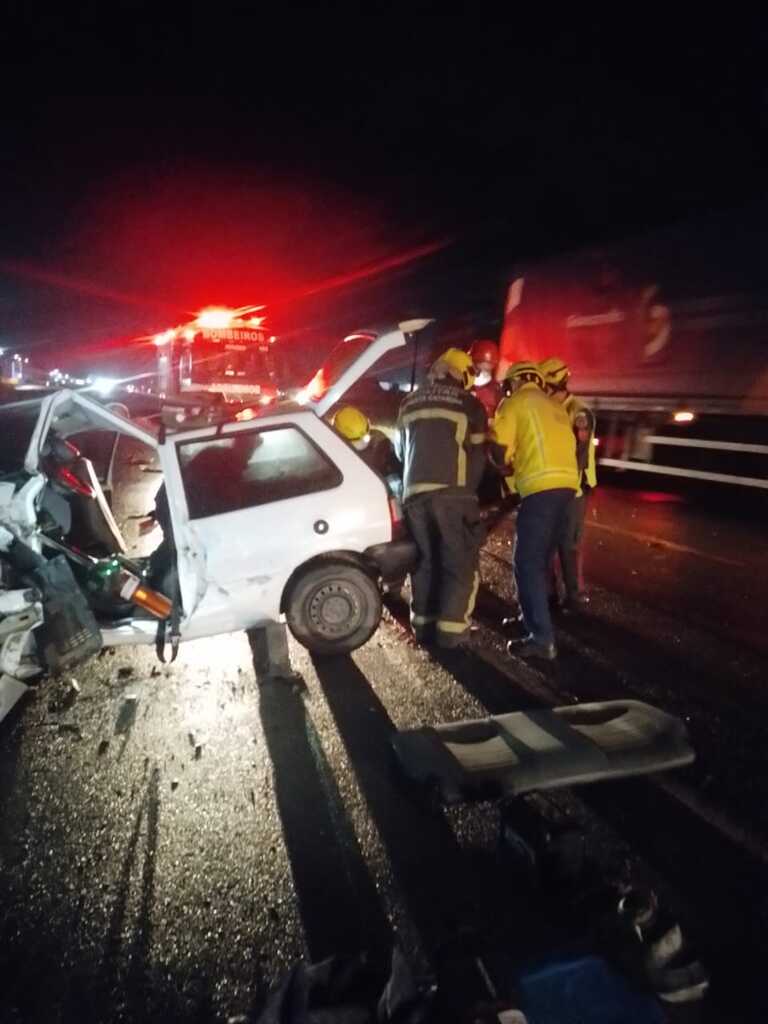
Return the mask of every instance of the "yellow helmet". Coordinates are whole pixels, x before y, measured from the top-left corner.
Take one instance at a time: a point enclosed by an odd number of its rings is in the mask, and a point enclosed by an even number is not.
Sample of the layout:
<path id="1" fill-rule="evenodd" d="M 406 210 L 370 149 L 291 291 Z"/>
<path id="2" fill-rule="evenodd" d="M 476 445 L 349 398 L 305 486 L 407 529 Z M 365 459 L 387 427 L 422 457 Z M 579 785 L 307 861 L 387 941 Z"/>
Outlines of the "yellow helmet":
<path id="1" fill-rule="evenodd" d="M 332 421 L 332 425 L 341 436 L 351 442 L 361 440 L 369 431 L 370 424 L 365 414 L 355 407 L 348 405 L 339 409 L 335 414 Z"/>
<path id="2" fill-rule="evenodd" d="M 471 388 L 474 382 L 475 374 L 472 358 L 467 352 L 457 348 L 448 348 L 438 359 L 432 367 L 432 374 L 437 377 L 448 375 L 463 385 L 465 389 Z"/>
<path id="3" fill-rule="evenodd" d="M 552 390 L 564 390 L 570 377 L 570 368 L 561 358 L 552 356 L 546 359 L 539 364 L 540 369 L 543 375 L 545 384 Z"/>
<path id="4" fill-rule="evenodd" d="M 530 361 L 521 361 L 510 365 L 505 374 L 505 381 L 519 380 L 534 383 L 542 389 L 544 386 L 544 378 L 541 369 L 539 365 Z"/>

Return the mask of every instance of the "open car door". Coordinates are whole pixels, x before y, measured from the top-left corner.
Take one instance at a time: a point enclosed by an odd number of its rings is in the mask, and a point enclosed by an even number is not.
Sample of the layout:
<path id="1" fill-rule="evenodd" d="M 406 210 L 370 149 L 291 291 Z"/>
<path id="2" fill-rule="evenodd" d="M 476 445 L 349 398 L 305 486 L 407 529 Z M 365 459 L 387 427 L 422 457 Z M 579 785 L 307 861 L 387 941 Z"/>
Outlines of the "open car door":
<path id="1" fill-rule="evenodd" d="M 408 344 L 409 336 L 421 330 L 433 321 L 426 319 L 403 321 L 395 327 L 384 332 L 362 331 L 348 335 L 335 347 L 304 390 L 300 402 L 314 410 L 321 417 L 386 353 Z"/>
<path id="2" fill-rule="evenodd" d="M 157 448 L 157 440 L 154 434 L 82 393 L 64 390 L 46 397 L 41 403 L 37 420 L 25 455 L 24 468 L 31 475 L 54 473 L 54 479 L 71 491 L 72 528 L 79 532 L 76 542 L 78 547 L 88 548 L 83 537 L 89 536 L 95 545 L 94 552 L 98 555 L 125 552 L 125 544 L 101 485 L 99 477 L 90 459 L 82 456 L 73 448 L 70 463 L 58 462 L 51 454 L 57 445 L 66 444 L 68 438 L 78 435 L 92 440 L 102 434 L 109 449 L 109 460 L 111 464 L 117 437 L 127 435 L 152 448 Z"/>
<path id="3" fill-rule="evenodd" d="M 189 430 L 173 435 L 160 446 L 159 453 L 165 487 L 165 494 L 172 527 L 178 590 L 185 625 L 198 607 L 207 589 L 207 561 L 205 545 L 189 516 L 178 453 L 180 443 L 198 440 L 201 444 L 215 434 L 215 428 Z"/>
<path id="4" fill-rule="evenodd" d="M 80 392 L 62 390 L 54 393 L 42 401 L 37 421 L 26 453 L 24 468 L 31 474 L 40 472 L 40 460 L 42 451 L 51 430 L 63 438 L 88 430 L 97 429 L 129 435 L 154 448 L 158 446 L 156 435 Z"/>

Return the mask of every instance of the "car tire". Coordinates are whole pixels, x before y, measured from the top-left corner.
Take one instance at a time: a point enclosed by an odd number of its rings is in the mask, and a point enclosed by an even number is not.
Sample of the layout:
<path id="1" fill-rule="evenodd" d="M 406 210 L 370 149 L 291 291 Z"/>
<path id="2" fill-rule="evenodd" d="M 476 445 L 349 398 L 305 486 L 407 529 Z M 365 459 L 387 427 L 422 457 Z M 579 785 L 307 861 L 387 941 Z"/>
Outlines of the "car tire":
<path id="1" fill-rule="evenodd" d="M 376 581 L 362 569 L 354 565 L 335 562 L 309 568 L 300 575 L 291 588 L 285 607 L 286 620 L 293 636 L 311 652 L 319 654 L 349 653 L 366 643 L 378 627 L 382 612 L 381 596 Z"/>

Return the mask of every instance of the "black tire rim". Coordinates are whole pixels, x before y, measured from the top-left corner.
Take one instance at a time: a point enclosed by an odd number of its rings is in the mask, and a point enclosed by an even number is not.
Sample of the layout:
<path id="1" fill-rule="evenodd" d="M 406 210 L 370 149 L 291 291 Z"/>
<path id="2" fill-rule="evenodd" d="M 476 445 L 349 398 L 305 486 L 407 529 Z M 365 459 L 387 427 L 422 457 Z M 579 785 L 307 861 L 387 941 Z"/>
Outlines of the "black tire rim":
<path id="1" fill-rule="evenodd" d="M 328 580 L 314 590 L 308 599 L 308 622 L 313 633 L 325 639 L 336 640 L 345 638 L 353 634 L 363 624 L 366 604 L 363 593 L 357 587 L 345 580 Z"/>

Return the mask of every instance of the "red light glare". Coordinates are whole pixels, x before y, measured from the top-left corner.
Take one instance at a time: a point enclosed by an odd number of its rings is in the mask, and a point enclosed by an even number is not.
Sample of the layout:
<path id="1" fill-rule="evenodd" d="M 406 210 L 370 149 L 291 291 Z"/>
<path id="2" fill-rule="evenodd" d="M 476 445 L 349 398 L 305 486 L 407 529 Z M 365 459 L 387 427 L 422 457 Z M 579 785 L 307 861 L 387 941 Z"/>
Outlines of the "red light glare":
<path id="1" fill-rule="evenodd" d="M 656 504 L 669 503 L 685 503 L 684 496 L 666 492 L 646 491 L 638 491 L 637 496 L 638 500 L 644 503 Z"/>

